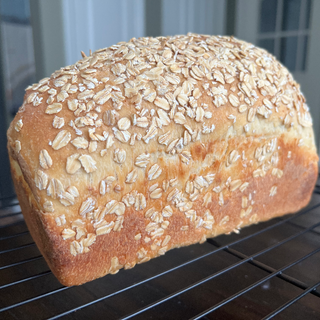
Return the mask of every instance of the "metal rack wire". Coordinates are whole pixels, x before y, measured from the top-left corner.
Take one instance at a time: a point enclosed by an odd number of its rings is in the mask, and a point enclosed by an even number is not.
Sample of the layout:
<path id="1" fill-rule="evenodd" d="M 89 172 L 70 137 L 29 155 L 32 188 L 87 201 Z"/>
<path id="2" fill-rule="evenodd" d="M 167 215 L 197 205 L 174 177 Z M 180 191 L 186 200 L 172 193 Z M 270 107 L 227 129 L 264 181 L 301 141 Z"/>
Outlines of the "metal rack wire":
<path id="1" fill-rule="evenodd" d="M 63 287 L 52 274 L 30 236 L 15 198 L 0 199 L 0 319 L 55 319 L 59 318 L 72 319 L 102 318 L 107 319 L 172 319 L 269 319 L 273 318 L 282 319 L 320 319 L 320 313 L 320 269 L 320 187 L 318 183 L 309 206 L 297 214 L 279 218 L 243 229 L 240 234 L 225 235 L 210 239 L 206 243 L 170 251 L 166 255 L 126 271 L 120 271 L 116 276 L 107 276 L 78 287 Z"/>

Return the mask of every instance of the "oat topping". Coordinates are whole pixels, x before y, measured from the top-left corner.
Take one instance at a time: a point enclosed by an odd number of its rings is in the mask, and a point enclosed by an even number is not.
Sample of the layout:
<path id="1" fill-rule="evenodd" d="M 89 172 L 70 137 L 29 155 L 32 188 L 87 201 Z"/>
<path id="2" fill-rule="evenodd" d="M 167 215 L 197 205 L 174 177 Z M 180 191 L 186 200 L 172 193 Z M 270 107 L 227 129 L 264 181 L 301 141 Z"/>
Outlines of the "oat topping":
<path id="1" fill-rule="evenodd" d="M 71 141 L 71 143 L 78 149 L 87 149 L 89 145 L 89 143 L 85 138 L 81 137 L 78 137 Z"/>
<path id="2" fill-rule="evenodd" d="M 277 186 L 273 186 L 270 191 L 270 195 L 269 193 L 270 197 L 273 197 L 277 192 Z"/>
<path id="3" fill-rule="evenodd" d="M 55 116 L 53 120 L 53 123 L 52 124 L 54 128 L 59 129 L 63 127 L 64 125 L 64 118 L 63 118 L 56 116 Z"/>
<path id="4" fill-rule="evenodd" d="M 62 184 L 58 179 L 52 178 L 49 183 L 47 189 L 47 195 L 54 199 L 60 198 L 63 192 L 64 192 L 64 188 Z"/>
<path id="5" fill-rule="evenodd" d="M 191 153 L 188 151 L 182 151 L 182 153 L 180 155 L 181 161 L 186 164 L 187 164 L 187 166 L 192 158 L 191 157 Z"/>
<path id="6" fill-rule="evenodd" d="M 79 160 L 82 166 L 87 173 L 91 173 L 97 170 L 96 163 L 90 155 L 83 155 L 79 157 Z"/>
<path id="7" fill-rule="evenodd" d="M 230 186 L 230 191 L 234 191 L 236 190 L 241 186 L 242 182 L 240 179 L 235 180 L 231 181 Z"/>
<path id="8" fill-rule="evenodd" d="M 160 188 L 158 188 L 154 190 L 150 193 L 150 198 L 153 199 L 157 199 L 161 197 L 162 195 L 162 189 Z"/>
<path id="9" fill-rule="evenodd" d="M 113 158 L 116 163 L 121 164 L 125 162 L 126 158 L 126 153 L 124 149 L 117 148 L 114 152 L 114 156 Z"/>
<path id="10" fill-rule="evenodd" d="M 160 108 L 167 111 L 171 109 L 170 108 L 168 101 L 164 98 L 157 97 L 154 101 L 154 104 Z"/>
<path id="11" fill-rule="evenodd" d="M 240 216 L 240 218 L 245 218 L 251 214 L 253 208 L 254 207 L 250 206 L 246 209 L 241 209 Z"/>
<path id="12" fill-rule="evenodd" d="M 164 218 L 168 218 L 172 216 L 173 212 L 172 207 L 171 209 L 170 205 L 168 205 L 164 207 L 162 211 L 162 215 Z"/>
<path id="13" fill-rule="evenodd" d="M 20 153 L 21 149 L 21 142 L 18 140 L 16 140 L 15 143 L 14 148 L 15 146 L 15 151 L 18 153 Z"/>
<path id="14" fill-rule="evenodd" d="M 63 130 L 59 132 L 55 138 L 52 143 L 52 147 L 54 150 L 58 150 L 67 145 L 71 139 L 71 133 L 66 130 Z"/>
<path id="15" fill-rule="evenodd" d="M 44 149 L 40 151 L 39 157 L 40 165 L 43 169 L 47 169 L 51 167 L 52 165 L 52 160 L 47 150 Z"/>
<path id="16" fill-rule="evenodd" d="M 48 182 L 48 175 L 43 172 L 42 170 L 38 170 L 35 175 L 35 177 L 34 179 L 36 187 L 40 190 L 42 190 L 46 189 Z"/>
<path id="17" fill-rule="evenodd" d="M 145 168 L 148 164 L 150 160 L 150 154 L 144 153 L 146 154 L 142 154 L 138 156 L 135 160 L 135 165 L 142 168 Z"/>
<path id="18" fill-rule="evenodd" d="M 94 209 L 95 204 L 95 200 L 89 197 L 88 199 L 83 202 L 80 208 L 79 213 L 80 215 L 84 217 L 85 215 Z"/>
<path id="19" fill-rule="evenodd" d="M 54 209 L 52 201 L 45 201 L 43 205 L 44 210 L 47 212 L 54 212 Z"/>
<path id="20" fill-rule="evenodd" d="M 241 192 L 245 191 L 249 184 L 248 182 L 244 182 L 240 187 L 239 189 Z"/>
<path id="21" fill-rule="evenodd" d="M 28 88 L 25 103 L 42 111 L 55 129 L 48 147 L 42 146 L 34 179 L 35 184 L 40 192 L 46 193 L 46 201 L 42 204 L 45 215 L 52 215 L 62 237 L 68 244 L 71 255 L 85 254 L 93 247 L 97 237 L 120 231 L 125 227 L 128 210 L 139 211 L 146 221 L 144 230 L 136 230 L 132 239 L 145 245 L 137 248 L 139 263 L 150 260 L 150 252 L 161 255 L 171 248 L 172 239 L 171 228 L 174 211 L 186 218 L 177 231 L 197 230 L 203 242 L 214 227 L 227 228 L 233 222 L 230 216 L 213 215 L 212 209 L 217 204 L 222 211 L 228 204 L 230 197 L 239 197 L 238 221 L 234 228 L 237 232 L 244 220 L 256 221 L 253 186 L 249 179 L 257 181 L 267 175 L 277 184 L 284 175 L 282 164 L 283 153 L 276 139 L 270 137 L 258 143 L 253 139 L 261 134 L 255 131 L 257 121 L 279 121 L 282 130 L 290 130 L 297 126 L 301 132 L 312 126 L 312 120 L 306 103 L 291 75 L 267 52 L 250 44 L 231 37 L 214 37 L 190 34 L 186 36 L 132 39 L 92 53 L 74 64 L 56 71 L 52 76 Z M 241 136 L 248 144 L 257 145 L 253 152 L 244 154 L 243 147 L 232 144 L 232 137 L 239 128 Z M 58 214 L 57 206 L 77 206 L 80 215 L 71 221 L 67 214 Z M 59 170 L 59 166 L 64 166 L 69 178 L 68 182 L 54 175 L 51 168 Z M 16 121 L 14 129 L 22 136 L 28 124 L 25 119 Z M 115 273 L 122 266 L 120 257 L 113 257 L 110 272 Z M 88 190 L 84 191 L 77 181 L 78 175 L 87 175 Z M 222 138 L 211 146 L 206 141 L 216 131 Z M 277 186 L 265 191 L 271 202 L 276 198 Z M 250 177 L 235 176 L 233 170 L 250 170 Z M 64 161 L 56 161 L 59 150 L 66 146 Z M 296 139 L 296 145 L 302 148 L 306 145 L 306 138 L 302 136 Z M 218 142 L 225 143 L 222 159 L 219 155 Z M 21 143 L 16 139 L 14 145 L 17 154 L 21 151 Z M 171 172 L 172 161 L 176 161 L 178 175 Z M 198 170 L 199 160 L 207 164 L 202 173 Z M 293 159 L 294 153 L 289 151 L 284 157 Z M 189 177 L 184 175 L 187 165 L 191 173 Z M 102 171 L 98 182 L 94 176 Z M 219 170 L 227 173 L 222 179 Z M 133 267 L 127 261 L 125 267 Z M 24 141 L 23 151 L 28 148 Z M 141 184 L 143 176 L 146 181 Z"/>
<path id="22" fill-rule="evenodd" d="M 81 167 L 81 162 L 78 160 L 80 156 L 80 154 L 73 154 L 67 158 L 66 169 L 67 173 L 72 174 L 73 174 L 78 171 Z"/>
<path id="23" fill-rule="evenodd" d="M 162 171 L 162 170 L 159 166 L 158 164 L 155 164 L 149 169 L 148 174 L 148 180 L 153 180 L 159 177 Z"/>
<path id="24" fill-rule="evenodd" d="M 137 169 L 134 169 L 127 175 L 126 180 L 125 182 L 129 184 L 131 184 L 135 182 L 136 182 L 138 176 L 138 172 Z"/>
<path id="25" fill-rule="evenodd" d="M 54 114 L 59 113 L 62 109 L 62 104 L 60 103 L 54 103 L 52 104 L 47 106 L 46 110 L 45 111 L 46 114 Z"/>
<path id="26" fill-rule="evenodd" d="M 129 119 L 126 117 L 124 117 L 120 119 L 117 124 L 119 129 L 120 130 L 125 130 L 129 129 L 131 124 Z"/>
<path id="27" fill-rule="evenodd" d="M 75 186 L 70 186 L 67 188 L 67 192 L 71 194 L 74 198 L 79 197 L 79 192 Z"/>
<path id="28" fill-rule="evenodd" d="M 72 238 L 76 235 L 76 232 L 74 230 L 70 229 L 64 229 L 62 232 L 62 236 L 64 240 L 66 240 Z"/>
<path id="29" fill-rule="evenodd" d="M 23 124 L 22 119 L 20 119 L 16 122 L 15 126 L 15 130 L 18 132 L 20 132 L 23 126 Z"/>

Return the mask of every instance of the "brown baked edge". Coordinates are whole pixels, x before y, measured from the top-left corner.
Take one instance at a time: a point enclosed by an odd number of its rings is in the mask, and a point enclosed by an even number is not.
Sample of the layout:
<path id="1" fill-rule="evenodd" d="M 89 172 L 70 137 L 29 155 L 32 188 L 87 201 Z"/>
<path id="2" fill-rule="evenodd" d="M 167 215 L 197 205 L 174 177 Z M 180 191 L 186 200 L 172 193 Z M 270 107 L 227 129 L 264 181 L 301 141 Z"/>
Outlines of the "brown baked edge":
<path id="1" fill-rule="evenodd" d="M 78 285 L 95 279 L 110 273 L 116 273 L 122 267 L 129 268 L 140 262 L 144 262 L 158 255 L 158 251 L 148 252 L 149 257 L 137 260 L 137 252 L 141 247 L 141 243 L 133 239 L 138 229 L 142 234 L 142 240 L 147 235 L 140 231 L 145 230 L 145 219 L 142 212 L 138 212 L 130 208 L 126 209 L 123 229 L 119 232 L 98 236 L 96 241 L 90 248 L 90 252 L 73 257 L 70 253 L 70 241 L 64 241 L 56 231 L 54 219 L 49 217 L 44 218 L 23 175 L 18 174 L 13 163 L 14 161 L 10 155 L 10 160 L 13 179 L 20 205 L 27 225 L 33 238 L 53 273 L 61 283 L 67 286 Z M 244 221 L 240 227 L 263 221 L 286 214 L 295 212 L 307 205 L 310 200 L 317 177 L 318 169 L 316 156 L 312 160 L 309 153 L 300 152 L 294 153 L 291 159 L 282 164 L 283 170 L 283 175 L 280 179 L 268 174 L 263 177 L 249 179 L 249 192 L 259 190 L 259 196 L 255 200 L 252 213 Z M 241 207 L 241 198 L 243 194 L 237 190 L 225 198 L 225 203 L 221 208 L 215 200 L 207 207 L 213 214 L 215 221 L 221 221 L 222 217 L 228 214 L 230 219 L 226 225 L 215 224 L 212 231 L 192 227 L 187 231 L 182 231 L 181 226 L 186 225 L 185 215 L 175 209 L 170 225 L 167 230 L 171 237 L 169 250 L 176 247 L 185 246 L 199 242 L 204 242 L 206 238 L 213 237 L 223 233 L 228 233 L 239 227 L 239 218 Z M 195 202 L 194 209 L 203 210 L 203 197 Z M 271 201 L 269 193 L 271 187 L 276 184 L 278 191 Z M 113 257 L 118 257 L 118 266 L 112 266 L 111 262 Z"/>

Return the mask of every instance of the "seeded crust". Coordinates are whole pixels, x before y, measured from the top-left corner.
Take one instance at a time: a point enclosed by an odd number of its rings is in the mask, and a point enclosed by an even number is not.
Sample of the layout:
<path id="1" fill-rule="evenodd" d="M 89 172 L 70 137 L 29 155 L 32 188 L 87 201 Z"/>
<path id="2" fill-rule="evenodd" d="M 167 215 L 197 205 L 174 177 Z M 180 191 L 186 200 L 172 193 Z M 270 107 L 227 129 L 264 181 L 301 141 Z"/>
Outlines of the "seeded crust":
<path id="1" fill-rule="evenodd" d="M 317 156 L 309 110 L 298 85 L 287 70 L 266 51 L 234 38 L 189 34 L 185 36 L 134 39 L 100 50 L 70 66 L 63 68 L 27 89 L 24 102 L 8 131 L 8 145 L 12 174 L 18 198 L 30 232 L 51 269 L 61 283 L 68 286 L 81 284 L 109 273 L 113 274 L 123 267 L 127 269 L 160 255 L 173 248 L 200 242 L 223 233 L 236 232 L 248 225 L 297 211 L 309 202 L 317 176 Z"/>

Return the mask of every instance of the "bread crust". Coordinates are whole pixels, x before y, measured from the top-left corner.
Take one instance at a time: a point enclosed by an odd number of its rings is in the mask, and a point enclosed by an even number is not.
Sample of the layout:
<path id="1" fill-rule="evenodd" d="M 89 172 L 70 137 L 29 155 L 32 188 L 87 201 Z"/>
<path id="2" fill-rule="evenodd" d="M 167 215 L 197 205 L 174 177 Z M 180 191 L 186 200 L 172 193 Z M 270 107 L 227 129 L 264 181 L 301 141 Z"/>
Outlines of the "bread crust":
<path id="1" fill-rule="evenodd" d="M 135 39 L 95 53 L 72 66 L 64 68 L 27 90 L 24 103 L 8 130 L 8 146 L 12 175 L 20 205 L 30 232 L 52 271 L 61 283 L 68 286 L 81 284 L 105 275 L 117 273 L 120 268 L 129 268 L 163 254 L 168 250 L 204 241 L 209 237 L 238 230 L 248 225 L 297 211 L 308 204 L 318 173 L 318 158 L 315 147 L 311 120 L 303 95 L 287 70 L 263 50 L 233 38 L 191 35 L 153 39 Z M 130 61 L 133 44 L 136 56 L 148 60 L 148 66 L 136 75 L 132 74 Z M 175 47 L 180 47 L 176 54 L 180 66 L 189 59 L 194 63 L 177 73 L 173 61 Z M 114 95 L 100 105 L 94 97 L 99 93 Z M 160 56 L 153 59 L 144 54 L 143 43 Z M 126 66 L 128 74 L 125 84 L 119 78 L 122 68 L 119 63 Z M 139 92 L 134 92 L 133 81 L 142 81 L 144 86 Z M 196 53 L 192 61 L 189 51 L 183 53 L 183 43 L 188 43 L 189 49 Z M 168 82 L 168 92 L 162 95 L 161 79 Z M 230 57 L 225 61 L 218 57 L 223 50 Z M 161 78 L 148 71 L 151 67 L 162 74 Z M 205 76 L 203 64 L 213 66 Z M 150 102 L 147 94 L 157 95 Z M 245 85 L 252 88 L 248 97 Z M 176 102 L 171 102 L 170 94 L 175 95 Z M 71 86 L 78 87 L 77 92 L 71 91 Z"/>

